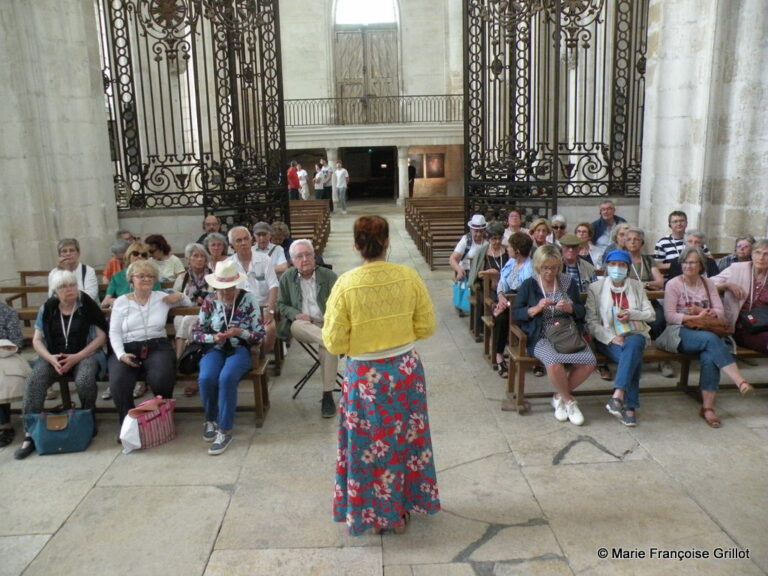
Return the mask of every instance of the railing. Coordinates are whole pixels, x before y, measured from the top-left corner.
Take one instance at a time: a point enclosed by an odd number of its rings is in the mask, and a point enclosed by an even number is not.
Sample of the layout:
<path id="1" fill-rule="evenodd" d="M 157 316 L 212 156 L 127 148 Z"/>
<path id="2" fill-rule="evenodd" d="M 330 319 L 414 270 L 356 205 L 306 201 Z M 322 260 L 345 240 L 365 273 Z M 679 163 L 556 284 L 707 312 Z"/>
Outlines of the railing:
<path id="1" fill-rule="evenodd" d="M 309 126 L 389 124 L 412 123 L 446 123 L 461 122 L 463 118 L 463 94 L 451 94 L 450 95 L 406 96 L 284 100 L 285 125 L 290 127 Z"/>

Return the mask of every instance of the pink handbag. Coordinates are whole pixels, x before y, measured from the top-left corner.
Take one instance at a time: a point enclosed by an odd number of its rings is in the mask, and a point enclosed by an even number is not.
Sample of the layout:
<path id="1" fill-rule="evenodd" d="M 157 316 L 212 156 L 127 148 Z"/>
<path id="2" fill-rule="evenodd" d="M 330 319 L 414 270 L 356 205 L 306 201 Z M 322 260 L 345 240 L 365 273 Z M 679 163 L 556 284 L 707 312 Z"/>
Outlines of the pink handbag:
<path id="1" fill-rule="evenodd" d="M 125 448 L 129 451 L 133 449 L 145 449 L 160 445 L 173 439 L 176 434 L 174 418 L 174 412 L 176 404 L 176 399 L 166 399 L 158 396 L 140 404 L 128 412 L 123 427 L 127 437 L 134 436 L 133 446 L 129 447 L 126 442 L 127 438 L 123 436 L 123 431 L 121 431 L 121 439 Z M 137 427 L 140 444 L 135 447 L 135 431 Z M 134 428 L 129 432 L 126 428 Z"/>

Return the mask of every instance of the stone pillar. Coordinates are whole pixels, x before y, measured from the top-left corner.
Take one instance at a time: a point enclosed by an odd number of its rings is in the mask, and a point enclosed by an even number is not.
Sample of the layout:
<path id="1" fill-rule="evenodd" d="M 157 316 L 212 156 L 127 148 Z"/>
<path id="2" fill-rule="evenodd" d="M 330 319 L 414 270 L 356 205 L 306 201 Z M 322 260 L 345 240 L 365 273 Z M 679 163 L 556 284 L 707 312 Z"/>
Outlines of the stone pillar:
<path id="1" fill-rule="evenodd" d="M 117 215 L 113 190 L 105 105 L 93 0 L 6 0 L 0 3 L 0 113 L 0 175 L 0 200 L 4 208 L 0 213 L 0 240 L 6 248 L 0 257 L 1 280 L 18 281 L 17 269 L 48 269 L 55 264 L 57 239 L 76 236 L 81 243 L 82 261 L 100 267 L 109 257 L 109 244 L 117 227 Z"/>
<path id="2" fill-rule="evenodd" d="M 397 146 L 398 168 L 398 186 L 397 205 L 401 207 L 404 203 L 404 199 L 408 197 L 408 166 L 407 162 L 408 158 L 408 152 L 409 148 L 406 146 Z"/>
<path id="3" fill-rule="evenodd" d="M 335 165 L 338 160 L 338 148 L 327 148 L 326 151 L 327 158 L 326 158 L 328 165 L 332 171 L 335 171 L 336 167 Z M 335 182 L 335 178 L 332 178 L 332 184 L 333 188 L 332 191 L 334 209 L 337 204 L 337 194 Z"/>
<path id="4" fill-rule="evenodd" d="M 688 214 L 689 228 L 698 228 L 707 234 L 709 247 L 716 252 L 731 251 L 736 236 L 744 233 L 765 236 L 768 231 L 768 195 L 764 189 L 768 177 L 768 117 L 764 113 L 765 95 L 768 91 L 768 21 L 763 0 L 650 0 L 648 50 L 640 218 L 640 224 L 649 232 L 649 245 L 667 232 L 667 215 L 673 210 L 683 210 Z"/>

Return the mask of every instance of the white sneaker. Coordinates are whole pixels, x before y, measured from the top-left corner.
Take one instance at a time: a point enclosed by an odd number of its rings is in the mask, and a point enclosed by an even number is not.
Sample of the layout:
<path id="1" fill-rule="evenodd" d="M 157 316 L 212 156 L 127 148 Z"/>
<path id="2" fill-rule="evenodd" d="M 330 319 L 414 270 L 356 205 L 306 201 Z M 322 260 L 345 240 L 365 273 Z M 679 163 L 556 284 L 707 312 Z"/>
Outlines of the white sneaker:
<path id="1" fill-rule="evenodd" d="M 667 378 L 671 378 L 675 376 L 674 369 L 670 362 L 662 362 L 659 366 L 662 376 Z"/>
<path id="2" fill-rule="evenodd" d="M 555 418 L 560 422 L 564 422 L 568 420 L 568 414 L 566 410 L 565 404 L 560 396 L 553 396 L 552 401 L 552 405 L 555 411 L 554 414 Z"/>
<path id="3" fill-rule="evenodd" d="M 567 414 L 567 419 L 573 424 L 577 426 L 581 426 L 584 422 L 584 418 L 582 413 L 579 408 L 576 400 L 572 400 L 572 401 L 565 403 L 565 410 Z"/>

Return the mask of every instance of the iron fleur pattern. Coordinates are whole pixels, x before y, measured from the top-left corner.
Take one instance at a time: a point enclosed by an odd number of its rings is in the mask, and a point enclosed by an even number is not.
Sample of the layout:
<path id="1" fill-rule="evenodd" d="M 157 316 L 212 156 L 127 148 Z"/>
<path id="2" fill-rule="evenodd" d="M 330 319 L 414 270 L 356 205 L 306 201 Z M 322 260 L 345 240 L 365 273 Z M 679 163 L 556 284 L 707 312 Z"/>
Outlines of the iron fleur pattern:
<path id="1" fill-rule="evenodd" d="M 555 212 L 558 198 L 571 197 L 639 196 L 648 0 L 467 0 L 465 7 L 465 182 L 468 211 L 501 205 L 522 207 L 528 218 Z"/>
<path id="2" fill-rule="evenodd" d="M 263 219 L 288 221 L 287 199 L 281 177 L 285 144 L 280 59 L 278 0 L 98 0 L 101 47 L 106 101 L 109 115 L 116 198 L 118 210 L 202 207 L 206 213 L 215 212 L 229 224 Z"/>

